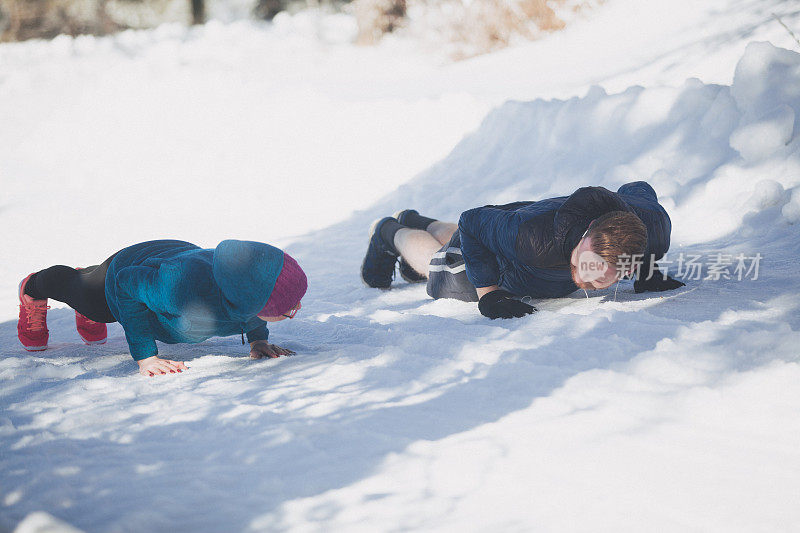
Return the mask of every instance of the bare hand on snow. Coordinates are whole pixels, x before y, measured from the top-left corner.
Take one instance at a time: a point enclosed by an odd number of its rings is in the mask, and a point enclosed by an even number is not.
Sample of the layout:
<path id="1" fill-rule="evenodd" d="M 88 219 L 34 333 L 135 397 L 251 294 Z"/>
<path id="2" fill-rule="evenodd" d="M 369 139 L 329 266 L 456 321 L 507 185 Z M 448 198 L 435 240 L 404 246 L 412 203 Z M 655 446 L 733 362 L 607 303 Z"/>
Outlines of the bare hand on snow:
<path id="1" fill-rule="evenodd" d="M 254 359 L 269 358 L 276 358 L 282 355 L 286 356 L 295 355 L 294 351 L 272 344 L 268 343 L 265 341 L 256 341 L 251 344 L 250 358 Z"/>
<path id="2" fill-rule="evenodd" d="M 179 373 L 188 369 L 184 363 L 180 361 L 175 361 L 163 359 L 156 356 L 151 356 L 151 357 L 137 361 L 139 367 L 139 371 L 142 375 L 150 377 L 158 374 Z"/>

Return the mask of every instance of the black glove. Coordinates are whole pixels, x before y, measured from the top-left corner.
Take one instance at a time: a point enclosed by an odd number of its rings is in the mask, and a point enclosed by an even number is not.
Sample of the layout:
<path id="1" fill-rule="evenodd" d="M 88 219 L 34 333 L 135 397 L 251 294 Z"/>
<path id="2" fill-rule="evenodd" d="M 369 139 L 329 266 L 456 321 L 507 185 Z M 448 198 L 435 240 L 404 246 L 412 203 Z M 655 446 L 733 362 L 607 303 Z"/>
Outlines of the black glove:
<path id="1" fill-rule="evenodd" d="M 671 277 L 666 276 L 658 269 L 658 265 L 654 263 L 652 275 L 648 278 L 649 271 L 649 267 L 645 265 L 637 274 L 634 284 L 634 289 L 636 293 L 649 292 L 658 292 L 676 289 L 686 284 Z"/>
<path id="2" fill-rule="evenodd" d="M 484 295 L 478 302 L 478 307 L 481 314 L 491 319 L 504 318 L 518 318 L 535 312 L 536 308 L 530 305 L 515 299 L 512 294 L 504 290 L 495 290 Z"/>

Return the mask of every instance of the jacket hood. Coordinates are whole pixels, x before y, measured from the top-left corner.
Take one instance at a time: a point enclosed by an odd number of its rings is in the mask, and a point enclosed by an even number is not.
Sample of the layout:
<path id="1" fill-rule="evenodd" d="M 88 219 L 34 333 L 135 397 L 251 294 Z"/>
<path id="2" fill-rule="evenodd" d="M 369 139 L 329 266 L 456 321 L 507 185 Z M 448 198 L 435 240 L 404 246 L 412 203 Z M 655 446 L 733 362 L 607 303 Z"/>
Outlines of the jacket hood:
<path id="1" fill-rule="evenodd" d="M 561 244 L 563 256 L 569 261 L 572 251 L 577 244 L 592 220 L 612 211 L 620 211 L 633 212 L 632 208 L 617 194 L 603 187 L 582 187 L 571 194 L 554 215 L 554 233 L 555 241 Z"/>
<path id="2" fill-rule="evenodd" d="M 223 299 L 222 303 L 231 317 L 246 320 L 255 316 L 264 307 L 272 292 L 276 281 L 283 267 L 284 255 L 283 251 L 270 245 L 252 241 L 224 240 L 214 250 L 212 270 L 216 282 L 222 291 Z"/>

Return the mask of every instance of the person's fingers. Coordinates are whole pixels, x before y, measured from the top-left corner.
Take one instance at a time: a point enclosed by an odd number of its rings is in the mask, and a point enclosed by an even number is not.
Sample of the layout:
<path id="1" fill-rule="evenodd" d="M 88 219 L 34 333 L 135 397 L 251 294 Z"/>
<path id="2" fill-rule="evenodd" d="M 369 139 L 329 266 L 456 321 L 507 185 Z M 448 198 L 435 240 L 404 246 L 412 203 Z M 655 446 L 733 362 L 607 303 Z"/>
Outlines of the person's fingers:
<path id="1" fill-rule="evenodd" d="M 256 356 L 257 359 L 261 359 L 266 357 L 268 356 L 267 347 L 264 345 L 260 345 L 255 347 L 253 351 L 255 352 Z"/>
<path id="2" fill-rule="evenodd" d="M 257 347 L 259 348 L 254 348 L 250 353 L 251 358 L 255 359 L 270 358 L 275 358 L 279 356 L 274 353 L 270 348 L 262 346 Z"/>
<path id="3" fill-rule="evenodd" d="M 508 319 L 513 318 L 521 318 L 536 311 L 536 308 L 523 302 L 519 302 L 516 300 L 510 300 L 498 309 L 498 318 Z"/>
<path id="4" fill-rule="evenodd" d="M 166 360 L 169 365 L 171 370 L 175 371 L 176 372 L 181 372 L 183 367 L 185 369 L 185 365 L 181 362 L 170 360 Z"/>
<path id="5" fill-rule="evenodd" d="M 273 358 L 277 358 L 281 356 L 287 356 L 296 355 L 295 351 L 272 344 L 268 344 L 258 344 L 253 347 L 250 352 L 250 356 L 252 359 Z"/>
<path id="6" fill-rule="evenodd" d="M 169 364 L 170 362 L 166 360 L 160 360 L 158 363 L 157 367 L 156 367 L 160 373 L 165 374 L 171 373 L 175 373 L 175 370 L 173 370 L 171 365 Z"/>
<path id="7" fill-rule="evenodd" d="M 176 371 L 187 370 L 189 369 L 186 366 L 182 361 L 178 361 L 168 360 L 168 361 Z"/>
<path id="8" fill-rule="evenodd" d="M 502 312 L 503 314 L 503 318 L 517 318 L 522 315 L 519 314 L 520 310 L 518 306 L 514 305 L 514 301 L 507 301 L 507 305 L 503 306 Z"/>
<path id="9" fill-rule="evenodd" d="M 267 353 L 272 356 L 279 355 L 280 353 L 280 347 L 277 347 L 279 346 L 270 343 L 266 349 L 266 353 Z"/>

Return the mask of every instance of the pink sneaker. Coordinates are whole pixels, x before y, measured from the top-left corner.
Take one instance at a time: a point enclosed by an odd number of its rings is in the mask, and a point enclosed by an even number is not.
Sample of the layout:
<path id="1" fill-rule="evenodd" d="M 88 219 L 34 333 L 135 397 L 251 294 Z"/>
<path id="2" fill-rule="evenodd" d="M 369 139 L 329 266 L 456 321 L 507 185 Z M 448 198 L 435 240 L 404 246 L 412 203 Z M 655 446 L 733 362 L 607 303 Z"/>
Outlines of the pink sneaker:
<path id="1" fill-rule="evenodd" d="M 87 345 L 104 344 L 107 340 L 107 325 L 104 323 L 96 322 L 75 311 L 76 325 L 77 330 L 80 336 Z"/>
<path id="2" fill-rule="evenodd" d="M 42 300 L 35 300 L 28 295 L 24 294 L 24 289 L 29 279 L 33 274 L 29 274 L 19 285 L 19 290 L 20 308 L 18 326 L 18 337 L 24 348 L 29 351 L 41 351 L 47 349 L 49 334 L 47 327 L 46 320 L 47 311 L 49 307 L 46 299 Z"/>

